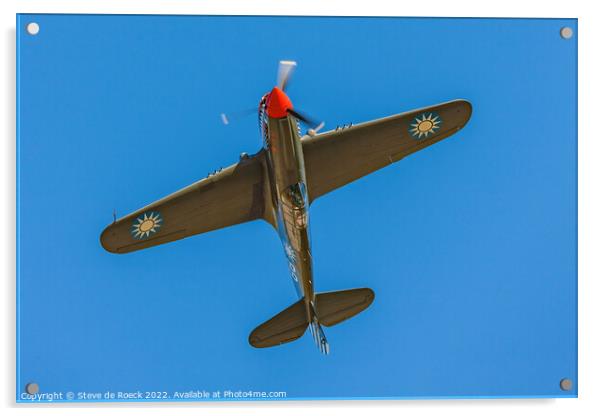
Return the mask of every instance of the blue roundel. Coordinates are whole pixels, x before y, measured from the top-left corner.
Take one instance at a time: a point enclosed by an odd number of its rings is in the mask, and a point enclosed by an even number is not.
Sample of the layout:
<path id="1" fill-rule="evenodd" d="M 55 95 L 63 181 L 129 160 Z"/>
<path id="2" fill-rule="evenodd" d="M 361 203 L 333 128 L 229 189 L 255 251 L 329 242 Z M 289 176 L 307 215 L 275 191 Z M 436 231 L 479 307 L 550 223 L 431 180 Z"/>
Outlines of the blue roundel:
<path id="1" fill-rule="evenodd" d="M 413 137 L 417 139 L 421 139 L 426 138 L 432 135 L 436 134 L 437 130 L 440 129 L 442 122 L 440 116 L 433 112 L 425 112 L 413 118 L 409 125 L 408 131 Z"/>
<path id="2" fill-rule="evenodd" d="M 149 211 L 140 215 L 135 219 L 133 221 L 131 232 L 132 236 L 137 239 L 144 239 L 158 232 L 162 225 L 163 221 L 160 213 L 155 211 Z"/>

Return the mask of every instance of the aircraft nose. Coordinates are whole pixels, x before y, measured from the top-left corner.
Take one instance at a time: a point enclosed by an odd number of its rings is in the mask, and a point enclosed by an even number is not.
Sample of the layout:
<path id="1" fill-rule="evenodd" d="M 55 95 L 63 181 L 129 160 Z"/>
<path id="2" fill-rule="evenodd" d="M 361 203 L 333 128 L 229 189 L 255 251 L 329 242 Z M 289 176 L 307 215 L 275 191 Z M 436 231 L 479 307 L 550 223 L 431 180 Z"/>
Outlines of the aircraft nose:
<path id="1" fill-rule="evenodd" d="M 278 87 L 274 87 L 270 93 L 268 98 L 267 107 L 267 112 L 269 117 L 276 118 L 282 118 L 288 116 L 287 110 L 292 109 L 293 107 L 292 103 L 288 96 Z"/>

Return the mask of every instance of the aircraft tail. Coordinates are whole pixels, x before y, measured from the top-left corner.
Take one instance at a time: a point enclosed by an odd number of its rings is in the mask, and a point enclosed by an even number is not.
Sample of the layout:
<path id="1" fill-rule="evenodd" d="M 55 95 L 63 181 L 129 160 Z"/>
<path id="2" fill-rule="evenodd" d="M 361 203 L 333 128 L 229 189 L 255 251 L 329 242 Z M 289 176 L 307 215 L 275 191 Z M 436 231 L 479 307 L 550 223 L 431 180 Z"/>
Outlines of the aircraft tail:
<path id="1" fill-rule="evenodd" d="M 249 337 L 249 342 L 253 347 L 262 348 L 274 346 L 293 341 L 301 337 L 309 325 L 314 341 L 323 354 L 329 354 L 329 345 L 321 325 L 328 326 L 333 326 L 356 315 L 370 306 L 374 298 L 374 292 L 368 288 L 361 288 L 316 294 L 315 301 L 308 316 L 305 306 L 305 299 L 300 300 L 253 330 Z"/>

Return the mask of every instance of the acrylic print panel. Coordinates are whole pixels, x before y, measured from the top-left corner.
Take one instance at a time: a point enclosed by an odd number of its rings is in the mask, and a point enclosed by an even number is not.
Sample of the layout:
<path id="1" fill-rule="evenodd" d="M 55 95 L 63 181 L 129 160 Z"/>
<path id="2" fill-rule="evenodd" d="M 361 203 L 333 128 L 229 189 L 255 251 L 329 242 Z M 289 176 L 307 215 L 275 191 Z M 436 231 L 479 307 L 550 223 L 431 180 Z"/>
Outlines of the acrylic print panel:
<path id="1" fill-rule="evenodd" d="M 577 397 L 576 134 L 577 21 L 573 19 L 500 19 L 42 15 L 18 15 L 18 297 L 17 401 L 250 400 L 502 397 Z M 280 60 L 297 62 L 284 93 L 274 92 Z M 201 179 L 177 198 L 136 211 Z M 297 126 L 302 134 L 323 121 L 326 125 L 313 137 L 298 138 Z M 359 124 L 404 112 L 412 113 L 369 125 Z M 249 336 L 254 329 L 286 308 L 282 315 Z M 371 288 L 360 291 L 319 294 L 355 288 Z M 179 239 L 214 227 L 220 230 Z M 295 337 L 299 339 L 277 346 L 266 347 Z"/>

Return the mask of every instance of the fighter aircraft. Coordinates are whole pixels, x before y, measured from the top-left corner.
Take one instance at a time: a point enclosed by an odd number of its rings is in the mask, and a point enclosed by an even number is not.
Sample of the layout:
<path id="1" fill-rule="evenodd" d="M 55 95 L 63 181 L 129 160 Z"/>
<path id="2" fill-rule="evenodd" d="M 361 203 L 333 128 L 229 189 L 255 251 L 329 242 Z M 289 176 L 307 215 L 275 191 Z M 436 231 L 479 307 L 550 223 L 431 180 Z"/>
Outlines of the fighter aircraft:
<path id="1" fill-rule="evenodd" d="M 459 131 L 468 121 L 472 112 L 472 105 L 466 100 L 455 100 L 351 126 L 338 127 L 334 130 L 318 133 L 325 123 L 317 123 L 296 109 L 285 92 L 291 74 L 296 66 L 294 61 L 280 61 L 277 86 L 261 98 L 258 111 L 263 146 L 255 155 L 242 154 L 238 162 L 170 195 L 113 222 L 101 234 L 101 247 L 112 253 L 128 253 L 244 222 L 261 219 L 270 224 L 279 234 L 299 300 L 253 330 L 249 336 L 249 344 L 258 348 L 271 347 L 298 339 L 309 329 L 321 353 L 328 354 L 330 348 L 321 325 L 330 327 L 354 316 L 367 308 L 374 300 L 374 293 L 369 287 L 321 293 L 314 293 L 308 211 L 312 202 L 332 191 L 444 139 Z M 300 122 L 309 127 L 305 136 L 301 132 Z M 226 124 L 229 119 L 222 115 Z"/>

